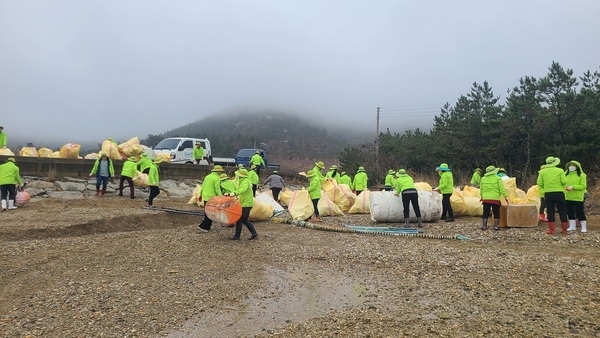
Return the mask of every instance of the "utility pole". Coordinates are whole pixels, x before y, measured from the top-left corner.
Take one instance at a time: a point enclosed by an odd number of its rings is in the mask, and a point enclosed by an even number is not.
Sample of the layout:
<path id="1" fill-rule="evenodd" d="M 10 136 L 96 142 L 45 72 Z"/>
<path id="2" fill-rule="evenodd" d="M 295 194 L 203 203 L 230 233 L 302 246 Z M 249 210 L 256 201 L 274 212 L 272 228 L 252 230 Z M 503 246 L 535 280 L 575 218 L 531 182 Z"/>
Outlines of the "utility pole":
<path id="1" fill-rule="evenodd" d="M 376 136 L 375 145 L 376 149 L 375 153 L 376 159 L 376 170 L 378 175 L 379 173 L 379 129 L 380 111 L 380 107 L 377 107 L 376 122 Z"/>

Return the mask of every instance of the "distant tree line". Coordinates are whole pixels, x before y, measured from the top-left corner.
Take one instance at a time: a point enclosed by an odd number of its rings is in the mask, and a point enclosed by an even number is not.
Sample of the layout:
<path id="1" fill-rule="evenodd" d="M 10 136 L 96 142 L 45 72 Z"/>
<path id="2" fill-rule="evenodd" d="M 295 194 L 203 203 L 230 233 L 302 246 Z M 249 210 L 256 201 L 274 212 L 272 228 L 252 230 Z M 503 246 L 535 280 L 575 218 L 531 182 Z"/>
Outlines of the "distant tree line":
<path id="1" fill-rule="evenodd" d="M 600 157 L 600 71 L 586 71 L 580 78 L 574 77 L 572 69 L 564 69 L 558 62 L 553 62 L 544 78 L 526 76 L 520 79 L 518 85 L 509 91 L 504 105 L 486 81 L 482 84 L 474 83 L 469 93 L 458 98 L 454 107 L 447 103 L 441 109 L 441 113 L 434 117 L 434 125 L 430 131 L 410 130 L 402 134 L 386 132 L 380 133 L 379 140 L 359 146 L 349 146 L 340 153 L 340 164 L 354 174 L 359 165 L 363 165 L 375 180 L 382 180 L 388 169 L 403 168 L 418 172 L 430 172 L 442 162 L 448 163 L 450 167 L 461 173 L 460 182 L 467 183 L 473 170 L 477 167 L 484 169 L 489 165 L 505 168 L 510 175 L 516 177 L 519 182 L 530 181 L 548 156 L 559 156 L 562 161 L 561 166 L 570 160 L 579 160 L 586 172 L 599 171 Z"/>

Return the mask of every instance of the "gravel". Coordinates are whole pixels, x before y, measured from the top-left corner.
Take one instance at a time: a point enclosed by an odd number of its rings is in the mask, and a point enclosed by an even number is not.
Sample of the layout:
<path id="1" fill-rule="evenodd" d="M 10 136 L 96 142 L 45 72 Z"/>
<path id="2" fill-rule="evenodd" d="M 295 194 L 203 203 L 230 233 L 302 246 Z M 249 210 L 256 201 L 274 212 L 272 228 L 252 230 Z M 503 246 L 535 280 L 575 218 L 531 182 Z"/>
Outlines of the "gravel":
<path id="1" fill-rule="evenodd" d="M 598 212 L 588 216 L 588 234 L 545 235 L 546 223 L 536 228 L 516 228 L 481 232 L 479 217 L 459 217 L 455 223 L 426 223 L 424 229 L 427 234 L 450 236 L 457 234 L 468 236 L 470 240 L 418 238 L 312 230 L 287 224 L 284 217 L 267 222 L 255 222 L 260 238 L 249 242 L 249 233 L 244 228 L 241 241 L 228 241 L 233 229 L 218 224 L 208 233 L 197 232 L 199 216 L 144 210 L 142 200 L 107 195 L 76 200 L 35 199 L 27 206 L 0 214 L 0 331 L 2 337 L 389 337 L 412 336 L 467 337 L 600 336 L 600 324 L 597 317 L 600 306 L 600 229 Z M 368 215 L 348 215 L 340 217 L 325 217 L 325 225 L 359 224 L 370 226 L 402 226 L 398 224 L 374 224 Z M 159 196 L 154 205 L 197 210 L 182 199 Z"/>

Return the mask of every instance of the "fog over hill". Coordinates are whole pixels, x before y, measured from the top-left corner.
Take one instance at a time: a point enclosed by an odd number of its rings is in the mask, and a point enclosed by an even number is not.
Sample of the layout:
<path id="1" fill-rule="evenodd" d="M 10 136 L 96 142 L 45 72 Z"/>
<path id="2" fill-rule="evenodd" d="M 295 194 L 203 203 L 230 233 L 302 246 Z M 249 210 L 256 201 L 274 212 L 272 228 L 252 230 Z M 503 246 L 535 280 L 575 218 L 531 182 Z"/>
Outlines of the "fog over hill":
<path id="1" fill-rule="evenodd" d="M 324 114 L 308 113 L 268 107 L 236 107 L 203 117 L 170 130 L 149 131 L 147 135 L 112 135 L 110 124 L 105 127 L 107 138 L 112 138 L 120 143 L 137 136 L 143 145 L 154 146 L 165 137 L 182 136 L 207 138 L 211 141 L 214 156 L 231 157 L 241 148 L 264 148 L 269 152 L 272 161 L 291 161 L 321 159 L 336 159 L 340 151 L 350 145 L 357 145 L 373 141 L 376 136 L 376 110 L 367 114 L 373 114 L 370 124 L 358 123 L 352 120 Z M 36 135 L 26 135 L 25 133 L 6 130 L 9 140 L 9 145 L 16 153 L 22 147 L 32 142 L 36 148 L 45 147 L 57 150 L 66 143 L 76 143 L 82 146 L 81 151 L 82 155 L 98 151 L 103 140 L 74 140 L 70 138 L 68 130 L 58 131 L 53 139 L 41 139 Z M 427 130 L 432 123 L 432 118 L 415 116 L 400 118 L 393 118 L 381 117 L 379 127 L 381 131 L 403 132 L 408 129 L 420 128 Z M 81 128 L 91 128 L 89 125 Z"/>

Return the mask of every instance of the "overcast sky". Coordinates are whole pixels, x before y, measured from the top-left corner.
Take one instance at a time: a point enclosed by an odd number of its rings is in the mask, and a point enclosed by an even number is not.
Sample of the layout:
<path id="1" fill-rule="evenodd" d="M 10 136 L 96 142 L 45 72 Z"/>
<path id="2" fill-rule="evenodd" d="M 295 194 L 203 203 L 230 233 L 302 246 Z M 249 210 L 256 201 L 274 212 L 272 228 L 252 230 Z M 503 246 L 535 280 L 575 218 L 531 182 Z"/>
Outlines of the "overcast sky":
<path id="1" fill-rule="evenodd" d="M 121 140 L 161 133 L 207 116 L 242 107 L 270 107 L 310 116 L 326 127 L 335 120 L 353 123 L 360 132 L 375 134 L 376 106 L 382 107 L 381 129 L 398 130 L 400 125 L 418 119 L 417 126 L 428 129 L 443 103 L 454 104 L 460 95 L 468 93 L 473 82 L 488 81 L 496 94 L 505 99 L 507 89 L 514 87 L 522 76 L 544 77 L 553 60 L 573 70 L 577 76 L 600 68 L 600 0 L 553 1 L 549 0 L 454 1 L 348 0 L 172 0 L 104 0 L 100 1 L 62 0 L 0 0 L 0 124 L 8 135 L 9 144 L 25 139 L 40 146 L 49 141 L 81 143 L 111 137 Z"/>

